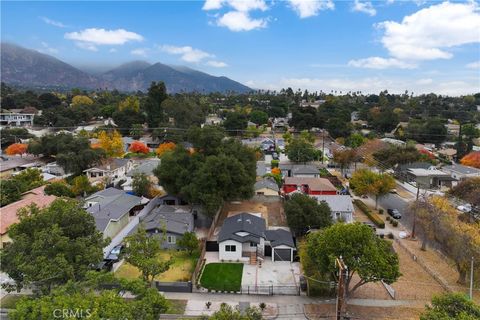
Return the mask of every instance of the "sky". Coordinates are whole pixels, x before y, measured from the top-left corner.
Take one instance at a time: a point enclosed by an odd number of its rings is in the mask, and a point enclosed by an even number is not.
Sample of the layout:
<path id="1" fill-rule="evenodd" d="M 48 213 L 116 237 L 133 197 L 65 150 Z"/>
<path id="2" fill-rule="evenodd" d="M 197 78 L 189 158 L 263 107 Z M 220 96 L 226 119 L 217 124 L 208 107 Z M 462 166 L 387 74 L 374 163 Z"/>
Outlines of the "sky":
<path id="1" fill-rule="evenodd" d="M 246 0 L 199 0 L 195 1 L 80 1 L 1 1 L 1 41 L 13 43 L 51 55 L 75 66 L 90 66 L 106 69 L 135 60 L 186 66 L 219 76 L 224 75 L 254 88 L 276 90 L 288 87 L 327 92 L 361 91 L 365 93 L 376 93 L 385 89 L 394 93 L 402 93 L 406 90 L 415 94 L 434 92 L 439 94 L 458 95 L 480 92 L 480 3 L 476 1 L 449 2 L 416 0 L 408 1 L 391 0 L 379 1 L 286 0 L 282 1 Z"/>

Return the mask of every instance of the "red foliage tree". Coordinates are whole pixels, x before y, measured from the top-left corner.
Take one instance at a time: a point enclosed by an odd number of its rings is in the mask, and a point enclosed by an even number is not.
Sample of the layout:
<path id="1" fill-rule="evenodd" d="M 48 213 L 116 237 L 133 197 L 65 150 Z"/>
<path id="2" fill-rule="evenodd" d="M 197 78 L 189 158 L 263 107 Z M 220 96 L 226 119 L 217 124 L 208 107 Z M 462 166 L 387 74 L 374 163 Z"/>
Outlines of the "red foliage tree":
<path id="1" fill-rule="evenodd" d="M 7 155 L 14 155 L 21 154 L 19 155 L 26 153 L 28 146 L 27 144 L 18 143 L 14 143 L 6 148 L 5 151 Z"/>
<path id="2" fill-rule="evenodd" d="M 130 153 L 131 152 L 138 153 L 142 153 L 146 154 L 149 152 L 149 148 L 143 143 L 139 141 L 133 141 L 129 148 Z"/>
<path id="3" fill-rule="evenodd" d="M 461 164 L 468 166 L 474 167 L 476 168 L 480 168 L 480 151 L 475 151 L 477 152 L 472 152 L 466 155 L 460 160 Z"/>

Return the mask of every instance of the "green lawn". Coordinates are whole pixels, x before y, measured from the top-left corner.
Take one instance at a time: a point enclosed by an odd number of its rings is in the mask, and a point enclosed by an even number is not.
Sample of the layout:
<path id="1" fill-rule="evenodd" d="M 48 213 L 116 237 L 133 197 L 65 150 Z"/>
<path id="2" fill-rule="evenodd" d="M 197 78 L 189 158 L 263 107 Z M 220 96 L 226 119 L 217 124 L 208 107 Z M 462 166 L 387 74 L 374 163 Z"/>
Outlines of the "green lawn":
<path id="1" fill-rule="evenodd" d="M 155 280 L 168 282 L 185 281 L 189 281 L 195 268 L 198 256 L 194 254 L 190 255 L 185 251 L 171 251 L 160 252 L 159 259 L 165 260 L 172 256 L 174 261 L 168 270 L 155 278 Z M 115 275 L 117 277 L 131 279 L 137 279 L 141 277 L 141 272 L 135 267 L 125 262 L 116 270 Z"/>
<path id="2" fill-rule="evenodd" d="M 187 300 L 183 300 L 169 299 L 168 301 L 170 304 L 170 306 L 166 313 L 169 314 L 179 314 L 183 315 L 185 313 L 186 303 L 187 305 Z"/>
<path id="3" fill-rule="evenodd" d="M 200 281 L 201 286 L 208 289 L 220 291 L 239 291 L 241 286 L 243 267 L 243 263 L 210 263 L 206 265 L 202 275 Z"/>

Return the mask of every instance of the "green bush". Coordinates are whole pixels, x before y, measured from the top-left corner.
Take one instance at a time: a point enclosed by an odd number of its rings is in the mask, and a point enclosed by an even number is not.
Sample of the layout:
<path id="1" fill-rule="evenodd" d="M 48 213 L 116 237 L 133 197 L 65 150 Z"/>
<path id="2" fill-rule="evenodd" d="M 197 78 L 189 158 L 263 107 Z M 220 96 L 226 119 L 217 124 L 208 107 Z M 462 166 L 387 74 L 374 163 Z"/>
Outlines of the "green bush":
<path id="1" fill-rule="evenodd" d="M 390 221 L 391 219 L 390 215 L 389 217 L 388 215 L 386 218 L 387 221 Z"/>
<path id="2" fill-rule="evenodd" d="M 388 235 L 389 240 L 390 239 L 394 239 L 394 237 L 393 233 L 390 232 Z"/>
<path id="3" fill-rule="evenodd" d="M 278 167 L 279 165 L 279 160 L 272 160 L 271 163 L 271 167 L 272 169 Z"/>
<path id="4" fill-rule="evenodd" d="M 384 212 L 384 210 L 383 209 L 379 209 L 379 213 L 381 216 Z"/>
<path id="5" fill-rule="evenodd" d="M 381 229 L 385 228 L 385 224 L 384 222 L 376 213 L 372 212 L 364 202 L 358 199 L 356 199 L 352 202 L 359 208 L 377 227 Z"/>
<path id="6" fill-rule="evenodd" d="M 398 221 L 394 220 L 396 221 L 393 221 L 393 226 L 396 227 L 398 226 Z"/>

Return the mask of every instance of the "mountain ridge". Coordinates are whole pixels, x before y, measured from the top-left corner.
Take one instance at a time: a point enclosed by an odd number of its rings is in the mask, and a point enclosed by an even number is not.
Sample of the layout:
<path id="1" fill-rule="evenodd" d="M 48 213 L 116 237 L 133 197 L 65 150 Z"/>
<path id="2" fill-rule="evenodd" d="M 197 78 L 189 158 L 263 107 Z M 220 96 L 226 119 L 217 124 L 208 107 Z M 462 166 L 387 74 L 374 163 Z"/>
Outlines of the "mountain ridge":
<path id="1" fill-rule="evenodd" d="M 251 91 L 252 89 L 225 76 L 216 76 L 184 66 L 170 66 L 159 62 L 151 63 L 141 60 L 136 60 L 124 63 L 105 72 L 97 74 L 91 74 L 52 56 L 11 43 L 1 42 L 1 65 L 2 81 L 9 84 L 27 87 L 50 87 L 95 89 L 99 88 L 112 89 L 123 91 L 146 91 L 152 81 L 165 81 L 168 93 L 187 92 L 203 92 L 207 93 L 218 91 L 222 92 L 233 91 L 241 93 Z"/>

